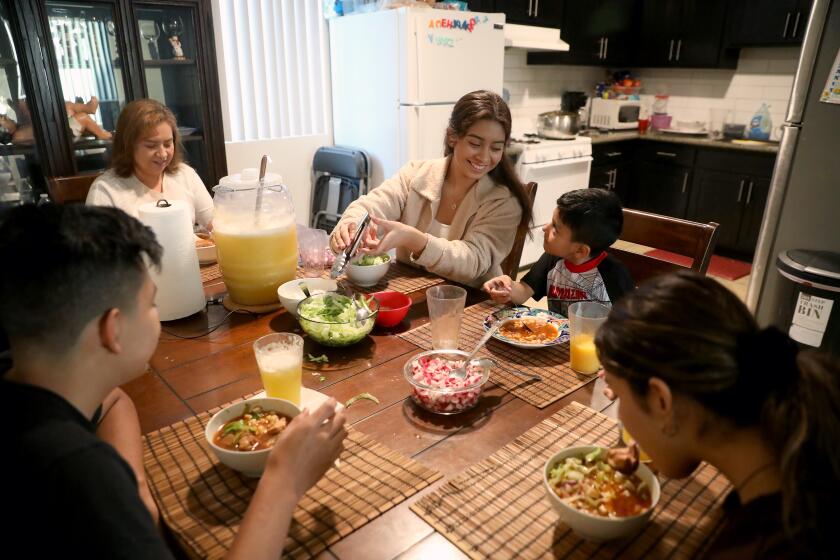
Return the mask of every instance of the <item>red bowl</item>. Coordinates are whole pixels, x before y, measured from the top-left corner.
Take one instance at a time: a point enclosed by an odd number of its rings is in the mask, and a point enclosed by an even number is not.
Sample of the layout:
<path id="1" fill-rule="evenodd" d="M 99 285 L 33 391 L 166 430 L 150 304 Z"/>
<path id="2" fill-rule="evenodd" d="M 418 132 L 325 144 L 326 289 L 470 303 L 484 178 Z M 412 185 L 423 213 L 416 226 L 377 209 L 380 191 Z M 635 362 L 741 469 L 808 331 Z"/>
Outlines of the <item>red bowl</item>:
<path id="1" fill-rule="evenodd" d="M 400 323 L 407 314 L 412 302 L 410 297 L 402 293 L 394 291 L 384 291 L 371 294 L 379 301 L 379 311 L 376 320 L 376 325 L 383 327 L 392 327 Z"/>

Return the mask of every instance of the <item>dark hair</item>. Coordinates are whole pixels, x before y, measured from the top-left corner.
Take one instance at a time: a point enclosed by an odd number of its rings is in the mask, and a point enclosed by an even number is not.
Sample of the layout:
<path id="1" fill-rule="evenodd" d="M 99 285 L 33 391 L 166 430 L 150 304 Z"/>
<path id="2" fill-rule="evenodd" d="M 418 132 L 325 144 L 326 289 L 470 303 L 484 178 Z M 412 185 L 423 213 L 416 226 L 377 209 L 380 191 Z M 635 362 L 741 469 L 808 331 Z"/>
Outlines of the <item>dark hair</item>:
<path id="1" fill-rule="evenodd" d="M 840 367 L 834 358 L 814 350 L 800 351 L 784 333 L 774 328 L 760 329 L 747 308 L 733 293 L 714 280 L 687 270 L 651 279 L 616 303 L 595 338 L 604 369 L 628 382 L 634 394 L 644 397 L 652 375 L 662 379 L 677 393 L 690 397 L 712 414 L 710 419 L 721 419 L 737 427 L 757 426 L 776 454 L 782 480 L 783 518 L 789 538 L 818 551 L 825 550 L 833 536 L 834 513 L 840 493 L 840 455 L 837 448 L 840 437 Z"/>
<path id="2" fill-rule="evenodd" d="M 503 99 L 495 93 L 485 90 L 477 90 L 464 95 L 457 102 L 452 111 L 446 133 L 444 137 L 444 155 L 449 157 L 453 152 L 453 147 L 449 144 L 449 140 L 452 135 L 462 138 L 466 135 L 470 127 L 480 120 L 489 119 L 499 123 L 504 130 L 506 147 L 510 139 L 512 120 L 509 108 Z M 495 168 L 487 174 L 498 184 L 506 186 L 516 198 L 522 210 L 522 215 L 517 230 L 522 231 L 529 228 L 532 220 L 532 203 L 514 169 L 510 159 L 504 152 L 501 159 Z"/>
<path id="3" fill-rule="evenodd" d="M 113 146 L 110 166 L 116 175 L 123 177 L 128 177 L 134 172 L 134 151 L 137 143 L 150 134 L 154 128 L 163 123 L 170 125 L 173 134 L 174 152 L 172 159 L 164 171 L 169 174 L 175 173 L 183 159 L 183 148 L 181 144 L 175 116 L 166 106 L 155 100 L 149 99 L 141 99 L 130 102 L 124 107 L 119 116 L 113 141 Z"/>
<path id="4" fill-rule="evenodd" d="M 591 254 L 595 256 L 605 250 L 617 240 L 623 227 L 623 215 L 621 202 L 616 194 L 605 189 L 585 188 L 571 191 L 564 194 L 557 200 L 560 220 L 571 230 L 573 241 L 585 244 L 589 246 Z"/>
<path id="5" fill-rule="evenodd" d="M 3 264 L 0 274 L 0 323 L 13 349 L 17 344 L 49 347 L 50 352 L 62 353 L 71 348 L 88 322 L 112 308 L 133 309 L 147 269 L 144 256 L 155 266 L 159 266 L 162 250 L 151 230 L 117 208 L 51 204 L 42 206 L 27 205 L 15 208 L 7 213 L 5 221 L 0 227 L 0 260 Z"/>

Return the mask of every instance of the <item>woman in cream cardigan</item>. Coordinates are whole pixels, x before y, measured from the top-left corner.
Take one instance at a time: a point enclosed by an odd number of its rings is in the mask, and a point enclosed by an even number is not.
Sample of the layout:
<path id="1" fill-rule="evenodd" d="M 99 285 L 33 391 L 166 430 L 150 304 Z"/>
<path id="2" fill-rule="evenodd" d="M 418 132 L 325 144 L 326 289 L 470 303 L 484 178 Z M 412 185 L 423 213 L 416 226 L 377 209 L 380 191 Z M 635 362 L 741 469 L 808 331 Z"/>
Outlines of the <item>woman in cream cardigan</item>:
<path id="1" fill-rule="evenodd" d="M 413 263 L 448 279 L 473 286 L 480 286 L 485 279 L 501 274 L 500 264 L 512 249 L 516 232 L 528 228 L 531 221 L 530 201 L 505 152 L 511 129 L 511 115 L 506 103 L 497 95 L 488 91 L 476 91 L 465 95 L 455 104 L 445 135 L 445 158 L 409 162 L 393 177 L 349 205 L 331 235 L 331 248 L 336 252 L 344 250 L 351 241 L 358 219 L 367 211 L 376 227 L 370 227 L 361 250 L 367 253 L 380 253 L 396 248 L 398 260 Z"/>

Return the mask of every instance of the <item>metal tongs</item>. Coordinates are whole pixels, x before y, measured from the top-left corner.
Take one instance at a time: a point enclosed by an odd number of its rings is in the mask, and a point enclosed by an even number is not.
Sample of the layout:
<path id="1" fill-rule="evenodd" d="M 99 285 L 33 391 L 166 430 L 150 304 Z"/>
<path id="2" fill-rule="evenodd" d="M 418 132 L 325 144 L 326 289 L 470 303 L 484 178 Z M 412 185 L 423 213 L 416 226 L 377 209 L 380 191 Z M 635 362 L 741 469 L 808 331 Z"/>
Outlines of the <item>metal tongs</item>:
<path id="1" fill-rule="evenodd" d="M 330 274 L 331 278 L 335 279 L 342 274 L 347 264 L 357 250 L 362 240 L 365 231 L 370 221 L 370 216 L 366 211 L 358 224 L 352 243 L 341 253 L 337 255 Z"/>

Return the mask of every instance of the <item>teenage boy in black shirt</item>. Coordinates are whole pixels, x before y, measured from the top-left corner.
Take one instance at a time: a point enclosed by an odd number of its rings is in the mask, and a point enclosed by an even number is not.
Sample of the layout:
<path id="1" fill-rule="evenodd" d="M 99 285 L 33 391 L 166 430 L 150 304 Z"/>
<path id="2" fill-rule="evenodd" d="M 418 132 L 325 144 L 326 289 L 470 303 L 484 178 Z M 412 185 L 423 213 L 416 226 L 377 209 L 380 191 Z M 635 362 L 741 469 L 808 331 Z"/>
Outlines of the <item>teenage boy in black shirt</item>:
<path id="1" fill-rule="evenodd" d="M 5 481 L 6 514 L 2 529 L 6 542 L 19 542 L 33 557 L 171 558 L 139 493 L 134 471 L 110 444 L 97 437 L 91 417 L 115 387 L 141 375 L 157 344 L 160 326 L 154 300 L 156 288 L 147 271 L 146 260 L 158 267 L 162 250 L 149 229 L 117 208 L 48 205 L 19 207 L 8 213 L 0 231 L 0 321 L 11 345 L 12 367 L 0 380 L 0 422 L 4 427 L 4 460 L 0 462 L 0 478 Z M 305 411 L 289 424 L 274 449 L 228 556 L 234 558 L 278 558 L 281 554 L 295 505 L 304 492 L 320 478 L 339 454 L 346 434 L 344 413 L 336 413 L 334 400 L 311 414 Z"/>
<path id="2" fill-rule="evenodd" d="M 543 227 L 545 252 L 519 283 L 504 274 L 486 282 L 483 288 L 496 303 L 512 303 L 520 305 L 532 297 L 538 301 L 548 295 L 548 309 L 566 316 L 570 304 L 579 301 L 595 301 L 609 305 L 634 288 L 634 284 L 625 266 L 617 259 L 606 252 L 607 248 L 614 243 L 620 234 L 623 223 L 623 215 L 620 200 L 613 192 L 602 189 L 580 189 L 566 193 L 559 198 L 551 222 Z"/>

